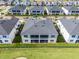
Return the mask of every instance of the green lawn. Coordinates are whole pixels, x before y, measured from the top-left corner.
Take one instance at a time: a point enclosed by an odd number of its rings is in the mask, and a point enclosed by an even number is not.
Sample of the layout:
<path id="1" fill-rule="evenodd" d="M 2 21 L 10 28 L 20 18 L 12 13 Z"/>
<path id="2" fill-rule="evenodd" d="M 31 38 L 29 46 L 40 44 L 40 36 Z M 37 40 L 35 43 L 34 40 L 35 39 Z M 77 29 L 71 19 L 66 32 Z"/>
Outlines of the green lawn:
<path id="1" fill-rule="evenodd" d="M 15 49 L 11 48 L 13 49 L 9 48 L 11 49 L 0 49 L 0 59 L 15 59 L 16 57 L 23 56 L 28 58 L 26 59 L 79 59 L 79 48 L 19 48 Z"/>

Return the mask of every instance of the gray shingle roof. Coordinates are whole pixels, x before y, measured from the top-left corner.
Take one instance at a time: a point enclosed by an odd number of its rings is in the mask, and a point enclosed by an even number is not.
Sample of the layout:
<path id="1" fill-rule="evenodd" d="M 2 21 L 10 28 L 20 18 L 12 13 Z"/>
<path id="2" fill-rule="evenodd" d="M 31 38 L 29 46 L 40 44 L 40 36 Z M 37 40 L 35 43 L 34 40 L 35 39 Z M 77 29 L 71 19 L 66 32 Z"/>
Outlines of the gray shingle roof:
<path id="1" fill-rule="evenodd" d="M 42 6 L 32 6 L 30 9 L 30 11 L 44 11 L 44 7 Z"/>
<path id="2" fill-rule="evenodd" d="M 8 2 L 10 0 L 3 0 L 4 2 Z"/>
<path id="3" fill-rule="evenodd" d="M 60 20 L 64 27 L 65 27 L 69 34 L 74 35 L 79 35 L 79 20 L 71 19 L 72 20 L 68 19 L 63 19 L 61 20 Z"/>
<path id="4" fill-rule="evenodd" d="M 26 5 L 22 5 L 20 4 L 18 5 L 17 5 L 11 8 L 10 10 L 17 10 L 24 11 L 26 9 Z"/>
<path id="5" fill-rule="evenodd" d="M 63 11 L 61 7 L 57 6 L 47 6 L 47 9 L 50 11 Z"/>
<path id="6" fill-rule="evenodd" d="M 7 19 L 1 20 L 0 21 L 0 35 L 6 35 L 10 34 L 10 33 L 14 27 L 18 20 L 17 18 L 15 19 L 7 20 L 9 19 L 5 20 Z"/>
<path id="7" fill-rule="evenodd" d="M 21 0 L 21 2 L 30 2 L 30 0 Z M 19 2 L 19 0 L 15 0 L 15 2 Z"/>
<path id="8" fill-rule="evenodd" d="M 44 19 L 46 20 L 44 20 L 39 19 L 41 20 L 37 19 L 32 20 L 30 18 L 28 22 L 27 20 L 27 22 L 24 26 L 23 31 L 22 29 L 21 35 L 28 35 L 29 34 L 34 35 L 43 34 L 41 35 L 49 34 L 53 34 L 57 35 L 58 34 L 53 24 L 52 20 Z"/>
<path id="9" fill-rule="evenodd" d="M 70 11 L 79 11 L 79 8 L 75 6 L 67 6 L 63 7 Z"/>

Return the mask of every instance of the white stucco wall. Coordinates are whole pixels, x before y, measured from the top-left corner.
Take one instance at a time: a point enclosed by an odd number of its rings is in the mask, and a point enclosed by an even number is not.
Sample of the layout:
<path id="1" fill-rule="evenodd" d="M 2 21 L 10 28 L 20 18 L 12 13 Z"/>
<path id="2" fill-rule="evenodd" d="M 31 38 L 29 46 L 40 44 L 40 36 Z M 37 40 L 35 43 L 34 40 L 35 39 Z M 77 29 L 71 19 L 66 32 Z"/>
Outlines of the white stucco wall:
<path id="1" fill-rule="evenodd" d="M 47 15 L 49 15 L 49 12 L 47 8 L 46 9 Z"/>
<path id="2" fill-rule="evenodd" d="M 61 22 L 58 20 L 57 22 L 58 28 L 59 28 L 62 35 L 67 43 L 75 43 L 77 39 L 78 41 L 79 39 L 78 37 L 79 35 L 75 35 L 75 38 L 72 38 L 72 34 L 68 33 L 68 32 Z M 74 40 L 72 42 L 69 40 Z"/>
<path id="3" fill-rule="evenodd" d="M 22 15 L 26 14 L 27 10 L 25 8 L 25 10 L 18 12 L 12 12 L 12 10 L 7 11 L 13 15 L 14 13 L 18 13 L 16 14 L 20 13 Z"/>
<path id="4" fill-rule="evenodd" d="M 69 12 L 66 8 L 62 7 L 62 9 L 67 16 L 69 13 Z"/>
<path id="5" fill-rule="evenodd" d="M 44 10 L 30 10 L 29 13 L 29 15 L 34 14 L 43 14 L 44 16 Z M 41 11 L 39 13 L 37 12 L 34 13 L 33 11 Z"/>
<path id="6" fill-rule="evenodd" d="M 52 13 L 52 9 L 50 12 L 48 9 L 49 8 L 46 8 L 47 15 L 58 14 L 63 14 L 64 13 L 62 9 L 62 11 L 59 12 L 61 13 Z M 59 11 L 59 10 L 58 9 L 58 11 Z"/>
<path id="7" fill-rule="evenodd" d="M 17 32 L 16 28 L 18 28 L 18 26 L 16 25 L 20 24 L 22 24 L 18 21 L 14 28 L 12 30 L 9 35 L 4 35 L 8 37 L 7 38 L 3 38 L 3 35 L 0 35 L 0 41 L 1 39 L 3 43 L 0 44 L 12 44 L 12 42 L 15 37 L 15 35 Z M 5 40 L 8 40 L 8 42 L 5 42 Z"/>
<path id="8" fill-rule="evenodd" d="M 65 28 L 60 21 L 59 19 L 57 22 L 58 27 L 60 30 L 60 31 L 66 42 L 70 42 L 68 41 L 69 39 L 69 34 Z"/>
<path id="9" fill-rule="evenodd" d="M 42 38 L 44 39 L 40 38 L 36 39 L 39 40 L 48 40 L 48 43 L 56 43 L 57 39 L 58 34 L 57 36 L 56 34 L 54 38 L 51 38 L 51 35 L 49 35 L 49 38 L 44 38 L 46 39 Z M 25 43 L 31 43 L 31 40 L 34 40 L 30 38 L 30 35 L 28 35 L 28 38 L 26 38 L 22 35 L 21 34 L 22 40 L 22 42 Z M 53 42 L 49 41 L 51 40 L 55 40 Z M 25 42 L 25 40 L 28 40 L 28 42 Z"/>

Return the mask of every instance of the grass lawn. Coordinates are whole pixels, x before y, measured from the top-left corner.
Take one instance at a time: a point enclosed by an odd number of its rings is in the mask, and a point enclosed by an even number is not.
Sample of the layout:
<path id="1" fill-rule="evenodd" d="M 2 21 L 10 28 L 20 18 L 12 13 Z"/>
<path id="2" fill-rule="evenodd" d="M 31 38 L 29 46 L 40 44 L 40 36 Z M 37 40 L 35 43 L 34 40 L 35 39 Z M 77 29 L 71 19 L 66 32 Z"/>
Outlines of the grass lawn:
<path id="1" fill-rule="evenodd" d="M 15 59 L 16 57 L 20 57 L 23 56 L 28 58 L 26 59 L 79 59 L 79 48 L 18 48 L 14 49 L 12 48 L 8 49 L 10 48 L 6 49 L 2 48 L 4 49 L 0 49 L 0 59 Z"/>

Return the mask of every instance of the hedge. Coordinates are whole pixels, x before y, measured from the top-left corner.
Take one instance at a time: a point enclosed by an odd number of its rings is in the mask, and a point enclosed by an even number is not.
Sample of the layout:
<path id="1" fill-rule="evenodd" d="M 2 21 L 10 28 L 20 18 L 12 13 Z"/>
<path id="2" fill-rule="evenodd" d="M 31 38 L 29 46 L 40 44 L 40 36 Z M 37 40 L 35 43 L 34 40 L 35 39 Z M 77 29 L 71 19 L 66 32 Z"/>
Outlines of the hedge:
<path id="1" fill-rule="evenodd" d="M 79 44 L 73 44 L 61 43 L 54 43 L 48 44 L 50 43 L 44 44 L 39 43 L 37 44 L 26 44 L 20 43 L 16 43 L 14 44 L 0 44 L 0 48 L 79 48 Z"/>
<path id="2" fill-rule="evenodd" d="M 27 14 L 20 15 L 18 14 L 14 14 L 14 16 L 38 16 L 36 17 L 41 16 L 79 16 L 79 14 L 73 14 L 69 15 L 61 14 L 54 14 L 50 15 L 44 14 L 45 15 L 41 14 L 33 15 L 32 13 L 31 15 Z M 7 13 L 6 16 L 12 16 L 12 14 L 11 13 Z"/>

